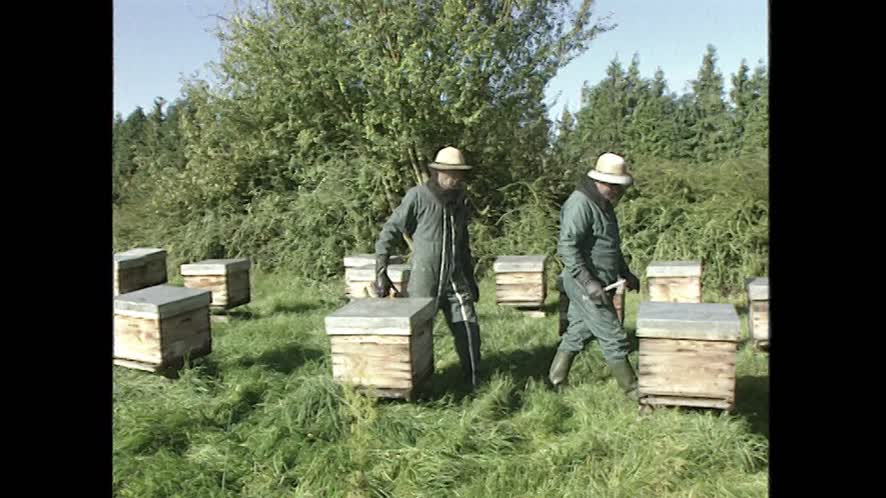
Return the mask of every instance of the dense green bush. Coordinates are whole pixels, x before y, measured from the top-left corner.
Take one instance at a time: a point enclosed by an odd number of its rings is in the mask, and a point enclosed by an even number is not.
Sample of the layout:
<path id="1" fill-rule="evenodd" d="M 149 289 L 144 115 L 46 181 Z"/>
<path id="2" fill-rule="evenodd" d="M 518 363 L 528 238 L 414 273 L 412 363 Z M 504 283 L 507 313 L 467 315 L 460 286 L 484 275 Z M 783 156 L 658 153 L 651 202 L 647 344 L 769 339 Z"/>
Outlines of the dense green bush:
<path id="1" fill-rule="evenodd" d="M 472 237 L 479 273 L 487 273 L 495 257 L 504 254 L 548 254 L 551 277 L 560 269 L 556 253 L 559 207 L 601 151 L 621 152 L 635 165 L 638 182 L 619 208 L 625 250 L 638 274 L 653 259 L 702 258 L 706 268 L 705 285 L 723 291 L 738 290 L 744 277 L 766 273 L 768 255 L 767 73 L 761 66 L 752 73 L 744 62 L 732 80 L 731 105 L 721 100 L 724 79 L 717 70 L 714 47 L 705 52 L 693 92 L 679 97 L 668 93 L 662 70 L 652 80 L 640 77 L 638 56 L 626 70 L 615 60 L 597 86 L 584 89 L 581 109 L 552 124 L 548 119 L 543 90 L 556 72 L 586 48 L 589 41 L 612 28 L 604 19 L 593 19 L 592 2 L 585 0 L 575 10 L 567 0 L 529 2 L 370 2 L 273 0 L 263 9 L 234 12 L 220 31 L 223 52 L 217 85 L 197 80 L 185 83 L 182 97 L 164 109 L 160 98 L 147 115 L 140 109 L 114 123 L 114 250 L 156 245 L 169 250 L 171 266 L 203 258 L 247 256 L 264 270 L 284 269 L 317 279 L 341 273 L 341 257 L 350 252 L 371 252 L 379 228 L 409 188 L 425 179 L 425 167 L 438 148 L 451 143 L 463 149 L 474 168 L 468 188 L 473 210 Z"/>

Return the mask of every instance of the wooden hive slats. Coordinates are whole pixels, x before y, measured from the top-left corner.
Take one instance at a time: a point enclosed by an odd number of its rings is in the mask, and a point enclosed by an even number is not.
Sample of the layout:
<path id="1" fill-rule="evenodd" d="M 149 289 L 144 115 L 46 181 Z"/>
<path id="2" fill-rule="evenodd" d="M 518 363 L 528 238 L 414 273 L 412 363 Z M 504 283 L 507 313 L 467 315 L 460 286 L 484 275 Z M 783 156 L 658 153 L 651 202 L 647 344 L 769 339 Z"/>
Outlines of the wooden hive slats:
<path id="1" fill-rule="evenodd" d="M 543 285 L 544 283 L 545 276 L 543 272 L 515 272 L 513 273 L 499 273 L 495 275 L 496 283 L 498 285 Z"/>
<path id="2" fill-rule="evenodd" d="M 162 259 L 153 259 L 148 261 L 144 264 L 138 266 L 122 268 L 115 268 L 114 275 L 114 289 L 115 295 L 123 294 L 155 285 L 166 283 L 168 281 L 166 263 L 165 257 Z"/>
<path id="3" fill-rule="evenodd" d="M 545 289 L 542 283 L 537 285 L 512 285 L 506 286 L 496 285 L 496 298 L 498 302 L 519 301 L 524 301 L 528 302 L 537 301 L 543 301 L 545 297 Z"/>
<path id="4" fill-rule="evenodd" d="M 701 288 L 701 282 L 700 277 L 648 277 L 648 284 L 650 301 L 659 302 L 698 303 L 702 302 Z"/>
<path id="5" fill-rule="evenodd" d="M 749 323 L 751 331 L 752 338 L 756 340 L 769 340 L 769 301 L 752 301 L 750 307 L 750 319 Z"/>
<path id="6" fill-rule="evenodd" d="M 640 342 L 638 383 L 641 394 L 686 397 L 715 398 L 733 401 L 735 393 L 735 370 L 737 345 L 733 342 L 717 341 L 697 341 L 682 339 L 664 339 L 642 338 Z"/>
<path id="7" fill-rule="evenodd" d="M 117 364 L 134 368 L 140 368 L 135 364 L 142 363 L 143 370 L 151 370 L 150 365 L 161 366 L 179 363 L 185 355 L 195 358 L 211 353 L 211 332 L 208 305 L 195 309 L 191 309 L 175 315 L 162 318 L 136 316 L 124 314 L 115 314 L 114 323 L 114 359 L 121 360 Z"/>
<path id="8" fill-rule="evenodd" d="M 725 409 L 729 409 L 734 406 L 734 402 L 728 400 L 713 398 L 687 397 L 675 396 L 650 395 L 641 399 L 641 403 L 649 405 L 659 405 L 680 406 Z"/>
<path id="9" fill-rule="evenodd" d="M 212 294 L 211 306 L 215 308 L 232 308 L 249 302 L 251 297 L 249 270 L 241 270 L 225 274 L 213 275 L 202 275 L 184 276 L 185 287 L 209 290 Z"/>
<path id="10" fill-rule="evenodd" d="M 159 319 L 141 318 L 128 316 L 114 315 L 114 344 L 113 348 L 115 357 L 149 363 L 162 363 L 162 352 L 160 338 L 160 330 Z"/>

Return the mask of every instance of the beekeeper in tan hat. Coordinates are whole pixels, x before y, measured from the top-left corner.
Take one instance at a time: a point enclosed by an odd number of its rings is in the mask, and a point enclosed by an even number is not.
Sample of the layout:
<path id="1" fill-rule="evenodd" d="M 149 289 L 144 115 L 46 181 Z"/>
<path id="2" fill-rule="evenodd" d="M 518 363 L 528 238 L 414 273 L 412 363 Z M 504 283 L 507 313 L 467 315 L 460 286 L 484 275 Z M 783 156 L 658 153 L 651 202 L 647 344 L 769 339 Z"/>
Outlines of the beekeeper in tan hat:
<path id="1" fill-rule="evenodd" d="M 479 290 L 475 279 L 468 227 L 470 217 L 465 195 L 466 172 L 471 169 L 460 150 L 454 147 L 445 147 L 438 151 L 434 161 L 429 164 L 431 175 L 429 181 L 407 191 L 401 203 L 384 225 L 376 243 L 376 281 L 372 284 L 376 295 L 384 298 L 391 288 L 391 282 L 386 273 L 388 258 L 393 242 L 405 233 L 414 241 L 411 270 L 407 291 L 408 296 L 437 298 L 437 308 L 442 310 L 454 339 L 456 352 L 459 358 L 466 385 L 473 389 L 480 383 L 480 331 L 474 305 L 479 299 Z"/>
<path id="2" fill-rule="evenodd" d="M 612 153 L 605 153 L 598 158 L 594 168 L 578 181 L 575 190 L 563 205 L 561 211 L 558 251 L 564 265 L 560 285 L 569 298 L 567 325 L 550 368 L 549 377 L 551 384 L 557 387 L 565 384 L 574 356 L 583 350 L 587 343 L 595 337 L 599 340 L 603 355 L 619 385 L 630 399 L 638 400 L 637 378 L 628 360 L 629 341 L 613 306 L 612 299 L 615 289 L 608 291 L 604 289 L 622 278 L 628 290 L 639 291 L 639 280 L 630 271 L 622 255 L 618 223 L 614 207 L 634 180 L 628 171 L 628 165 L 623 157 Z"/>

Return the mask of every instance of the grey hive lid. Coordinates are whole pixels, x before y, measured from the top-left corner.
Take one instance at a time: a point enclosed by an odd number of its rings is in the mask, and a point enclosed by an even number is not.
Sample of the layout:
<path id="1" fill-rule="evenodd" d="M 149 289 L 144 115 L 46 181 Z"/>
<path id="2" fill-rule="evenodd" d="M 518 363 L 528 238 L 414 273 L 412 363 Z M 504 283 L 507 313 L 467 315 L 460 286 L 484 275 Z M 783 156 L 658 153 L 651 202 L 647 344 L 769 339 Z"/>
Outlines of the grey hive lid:
<path id="1" fill-rule="evenodd" d="M 370 265 L 375 265 L 376 258 L 375 254 L 363 253 L 353 254 L 345 256 L 343 260 L 344 267 L 349 268 L 360 267 Z M 392 264 L 400 264 L 404 263 L 405 259 L 402 255 L 389 255 L 388 260 L 389 265 Z"/>
<path id="2" fill-rule="evenodd" d="M 115 267 L 119 269 L 125 269 L 144 265 L 151 261 L 158 259 L 165 259 L 166 253 L 165 249 L 155 248 L 137 248 L 114 254 L 113 258 Z"/>
<path id="3" fill-rule="evenodd" d="M 363 329 L 368 334 L 410 335 L 417 325 L 432 318 L 435 311 L 433 298 L 366 298 L 353 301 L 339 309 L 325 318 L 326 332 L 331 335 L 353 333 L 353 329 Z"/>
<path id="4" fill-rule="evenodd" d="M 734 306 L 729 304 L 707 303 L 684 303 L 648 302 L 639 304 L 637 316 L 637 337 L 683 339 L 737 341 L 740 333 L 740 321 Z"/>
<path id="5" fill-rule="evenodd" d="M 769 284 L 768 277 L 758 277 L 748 281 L 747 287 L 749 299 L 753 301 L 758 301 L 769 300 Z"/>
<path id="6" fill-rule="evenodd" d="M 702 266 L 700 261 L 654 261 L 649 264 L 646 270 L 646 277 L 700 277 L 702 272 Z"/>
<path id="7" fill-rule="evenodd" d="M 197 289 L 167 285 L 156 285 L 116 296 L 114 300 L 114 311 L 135 312 L 152 315 L 162 318 L 209 306 L 211 301 L 211 291 L 203 289 Z"/>
<path id="8" fill-rule="evenodd" d="M 182 276 L 217 275 L 223 275 L 239 271 L 250 269 L 251 265 L 250 260 L 245 258 L 237 258 L 235 259 L 214 259 L 204 260 L 196 263 L 182 264 L 180 268 L 180 272 Z"/>
<path id="9" fill-rule="evenodd" d="M 523 256 L 499 256 L 495 261 L 493 265 L 493 269 L 496 273 L 519 272 L 543 272 L 546 256 L 542 255 L 525 255 Z"/>

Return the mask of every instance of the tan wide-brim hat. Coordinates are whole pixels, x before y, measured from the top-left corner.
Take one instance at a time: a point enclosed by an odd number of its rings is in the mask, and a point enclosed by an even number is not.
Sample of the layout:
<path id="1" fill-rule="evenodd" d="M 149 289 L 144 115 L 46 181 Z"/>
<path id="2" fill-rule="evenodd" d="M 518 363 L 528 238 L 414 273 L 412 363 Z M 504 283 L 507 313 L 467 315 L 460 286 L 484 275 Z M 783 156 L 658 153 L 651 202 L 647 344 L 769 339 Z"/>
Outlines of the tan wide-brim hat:
<path id="1" fill-rule="evenodd" d="M 439 170 L 468 170 L 472 169 L 472 166 L 465 164 L 465 160 L 461 151 L 453 147 L 445 147 L 438 152 L 433 163 L 429 163 L 429 167 Z"/>
<path id="2" fill-rule="evenodd" d="M 628 186 L 633 184 L 634 180 L 632 176 L 627 172 L 627 164 L 624 158 L 618 155 L 611 153 L 603 153 L 597 160 L 594 169 L 590 170 L 587 175 L 594 180 L 606 183 Z"/>

